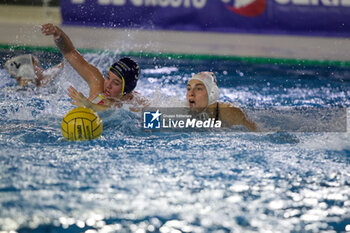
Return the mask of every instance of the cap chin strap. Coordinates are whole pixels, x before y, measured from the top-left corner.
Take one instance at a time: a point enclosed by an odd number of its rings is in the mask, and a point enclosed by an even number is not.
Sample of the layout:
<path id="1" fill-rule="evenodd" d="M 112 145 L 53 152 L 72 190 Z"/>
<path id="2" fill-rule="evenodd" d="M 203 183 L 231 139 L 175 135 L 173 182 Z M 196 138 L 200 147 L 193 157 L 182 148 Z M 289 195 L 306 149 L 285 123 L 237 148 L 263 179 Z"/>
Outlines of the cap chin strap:
<path id="1" fill-rule="evenodd" d="M 122 78 L 122 90 L 120 96 L 120 98 L 124 96 L 125 95 L 124 91 L 125 85 L 125 81 L 123 77 Z"/>
<path id="2" fill-rule="evenodd" d="M 118 70 L 111 66 L 110 66 L 109 70 L 112 70 L 113 74 L 115 72 L 117 72 L 118 76 L 121 77 L 122 81 L 122 90 L 120 96 L 120 98 L 124 96 L 125 95 L 124 91 L 125 87 L 125 80 L 123 76 Z"/>

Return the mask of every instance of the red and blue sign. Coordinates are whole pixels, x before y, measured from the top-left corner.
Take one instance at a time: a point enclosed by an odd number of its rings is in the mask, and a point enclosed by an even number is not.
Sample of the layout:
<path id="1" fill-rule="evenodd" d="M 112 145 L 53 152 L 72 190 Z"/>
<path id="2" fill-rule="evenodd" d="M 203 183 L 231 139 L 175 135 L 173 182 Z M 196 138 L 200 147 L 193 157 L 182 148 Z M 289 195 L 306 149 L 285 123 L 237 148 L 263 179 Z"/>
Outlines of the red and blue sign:
<path id="1" fill-rule="evenodd" d="M 128 27 L 146 29 L 177 30 L 207 31 L 220 32 L 232 32 L 286 34 L 297 34 L 350 37 L 350 0 L 61 0 L 61 7 L 63 24 L 105 27 Z"/>

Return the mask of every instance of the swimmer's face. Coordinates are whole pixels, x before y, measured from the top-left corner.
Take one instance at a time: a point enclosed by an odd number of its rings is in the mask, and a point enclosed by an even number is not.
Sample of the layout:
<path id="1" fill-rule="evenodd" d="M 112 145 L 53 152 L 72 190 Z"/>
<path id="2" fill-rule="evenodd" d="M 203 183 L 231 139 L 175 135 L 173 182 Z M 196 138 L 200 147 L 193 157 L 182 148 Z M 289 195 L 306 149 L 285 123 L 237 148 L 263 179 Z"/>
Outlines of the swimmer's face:
<path id="1" fill-rule="evenodd" d="M 104 81 L 104 94 L 106 98 L 120 98 L 122 93 L 122 86 L 123 84 L 122 79 L 112 72 L 110 71 L 108 71 Z"/>
<path id="2" fill-rule="evenodd" d="M 186 98 L 191 109 L 194 109 L 199 112 L 203 111 L 207 106 L 208 104 L 208 94 L 206 88 L 202 82 L 194 79 L 195 80 L 190 80 L 187 85 L 187 91 Z"/>

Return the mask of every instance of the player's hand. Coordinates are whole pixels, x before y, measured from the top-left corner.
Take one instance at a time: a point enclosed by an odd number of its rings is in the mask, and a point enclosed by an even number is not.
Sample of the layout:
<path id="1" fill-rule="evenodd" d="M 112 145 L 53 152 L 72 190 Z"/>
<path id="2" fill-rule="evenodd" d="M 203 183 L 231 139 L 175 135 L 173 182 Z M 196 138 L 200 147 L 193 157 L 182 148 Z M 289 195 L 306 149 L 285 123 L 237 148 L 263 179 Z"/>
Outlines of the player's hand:
<path id="1" fill-rule="evenodd" d="M 61 29 L 54 25 L 49 23 L 50 24 L 45 24 L 41 26 L 41 30 L 43 34 L 48 36 L 49 35 L 53 35 L 54 39 L 54 40 L 58 40 L 61 37 L 62 31 Z"/>
<path id="2" fill-rule="evenodd" d="M 68 90 L 68 96 L 74 101 L 71 101 L 72 104 L 77 106 L 80 107 L 86 107 L 90 108 L 92 104 L 92 102 L 85 97 L 82 93 L 77 91 L 74 87 L 70 86 L 67 90 Z"/>

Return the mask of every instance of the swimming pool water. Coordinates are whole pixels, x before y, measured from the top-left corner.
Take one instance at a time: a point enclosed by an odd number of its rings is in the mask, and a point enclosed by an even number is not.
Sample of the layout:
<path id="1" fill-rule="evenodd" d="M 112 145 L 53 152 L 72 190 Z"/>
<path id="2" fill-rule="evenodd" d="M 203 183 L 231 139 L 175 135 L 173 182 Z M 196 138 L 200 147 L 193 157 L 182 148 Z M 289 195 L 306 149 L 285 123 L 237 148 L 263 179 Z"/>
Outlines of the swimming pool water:
<path id="1" fill-rule="evenodd" d="M 341 232 L 350 231 L 350 132 L 273 132 L 255 133 L 224 131 L 215 132 L 145 132 L 140 127 L 140 116 L 125 109 L 110 111 L 100 114 L 104 124 L 103 137 L 93 141 L 71 142 L 62 139 L 60 126 L 63 115 L 73 108 L 66 93 L 66 88 L 71 84 L 87 95 L 86 86 L 71 67 L 67 66 L 55 81 L 49 87 L 23 90 L 17 88 L 15 82 L 2 67 L 7 58 L 24 51 L 1 51 L 0 90 L 0 230 L 23 232 L 204 232 Z M 350 107 L 350 67 L 259 64 L 221 59 L 212 60 L 137 57 L 143 72 L 137 90 L 148 97 L 155 106 L 178 106 L 184 101 L 186 80 L 194 73 L 205 70 L 216 72 L 221 92 L 220 101 L 229 101 L 242 108 L 293 106 L 331 107 L 336 106 Z M 118 55 L 110 53 L 84 53 L 85 57 L 103 72 Z M 51 52 L 32 51 L 46 68 L 61 61 L 61 55 Z"/>

